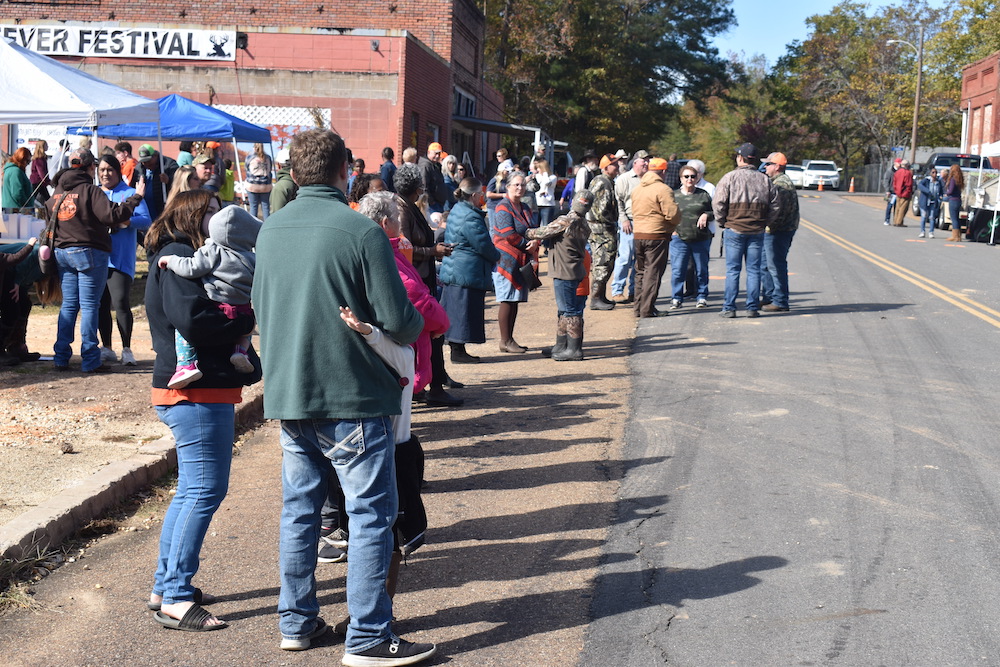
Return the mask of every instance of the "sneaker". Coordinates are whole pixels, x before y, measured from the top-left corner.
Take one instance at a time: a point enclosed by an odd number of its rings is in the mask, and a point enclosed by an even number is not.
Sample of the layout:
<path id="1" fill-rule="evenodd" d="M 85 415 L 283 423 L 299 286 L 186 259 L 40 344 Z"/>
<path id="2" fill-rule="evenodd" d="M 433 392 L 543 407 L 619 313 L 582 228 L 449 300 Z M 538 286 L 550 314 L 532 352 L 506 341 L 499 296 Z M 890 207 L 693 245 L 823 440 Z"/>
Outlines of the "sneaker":
<path id="1" fill-rule="evenodd" d="M 135 366 L 136 362 L 135 358 L 130 348 L 123 348 L 121 355 L 121 364 L 128 366 Z"/>
<path id="2" fill-rule="evenodd" d="M 721 317 L 726 318 L 735 318 L 736 314 L 735 310 L 722 310 L 720 314 Z"/>
<path id="3" fill-rule="evenodd" d="M 670 310 L 676 310 L 680 309 L 682 306 L 682 302 L 676 299 L 673 299 L 671 303 Z"/>
<path id="4" fill-rule="evenodd" d="M 321 539 L 330 545 L 345 551 L 348 549 L 348 533 L 342 528 L 337 528 L 327 536 L 322 537 Z"/>
<path id="5" fill-rule="evenodd" d="M 760 309 L 767 312 L 785 312 L 789 311 L 789 307 L 782 307 L 777 305 L 773 304 L 767 304 Z"/>
<path id="6" fill-rule="evenodd" d="M 112 348 L 106 347 L 101 347 L 100 350 L 101 362 L 105 364 L 110 363 L 114 363 L 118 361 L 117 355 Z"/>
<path id="7" fill-rule="evenodd" d="M 416 664 L 434 655 L 436 648 L 435 644 L 425 643 L 412 643 L 397 637 L 393 637 L 369 649 L 356 653 L 346 653 L 341 663 L 348 667 L 374 667 Z"/>
<path id="8" fill-rule="evenodd" d="M 280 649 L 290 651 L 296 651 L 305 650 L 309 648 L 313 639 L 317 638 L 323 634 L 329 629 L 323 618 L 317 617 L 317 624 L 313 631 L 303 637 L 297 638 L 287 638 L 283 637 L 280 644 Z"/>
<path id="9" fill-rule="evenodd" d="M 252 373 L 254 371 L 254 367 L 247 354 L 241 351 L 235 351 L 230 357 L 230 362 L 238 372 L 246 374 Z"/>
<path id="10" fill-rule="evenodd" d="M 929 234 L 928 232 L 927 238 L 933 239 L 934 237 L 934 235 L 931 231 Z"/>
<path id="11" fill-rule="evenodd" d="M 925 238 L 925 234 L 924 232 L 920 232 L 918 236 L 918 238 Z"/>
<path id="12" fill-rule="evenodd" d="M 697 303 L 696 304 L 696 308 L 707 308 L 708 306 L 707 300 L 703 299 L 698 299 Z"/>
<path id="13" fill-rule="evenodd" d="M 746 316 L 748 318 L 755 318 L 759 317 L 759 311 L 757 310 L 748 310 Z"/>
<path id="14" fill-rule="evenodd" d="M 884 223 L 885 226 L 890 226 L 890 222 L 886 221 Z"/>
<path id="15" fill-rule="evenodd" d="M 179 366 L 171 378 L 168 383 L 168 388 L 173 389 L 180 389 L 185 387 L 189 384 L 203 377 L 203 373 L 198 368 L 196 363 L 188 365 Z"/>
<path id="16" fill-rule="evenodd" d="M 347 559 L 347 553 L 321 539 L 319 548 L 317 561 L 320 563 L 332 563 L 345 562 Z"/>

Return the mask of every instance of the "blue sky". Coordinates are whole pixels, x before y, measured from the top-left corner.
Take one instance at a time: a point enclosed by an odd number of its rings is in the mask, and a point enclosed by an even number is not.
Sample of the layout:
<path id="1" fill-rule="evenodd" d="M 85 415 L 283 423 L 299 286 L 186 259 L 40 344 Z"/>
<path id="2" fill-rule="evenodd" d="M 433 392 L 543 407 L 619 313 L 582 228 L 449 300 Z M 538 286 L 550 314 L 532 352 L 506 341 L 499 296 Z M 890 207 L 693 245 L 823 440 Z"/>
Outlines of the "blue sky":
<path id="1" fill-rule="evenodd" d="M 763 54 L 772 66 L 786 51 L 786 45 L 796 39 L 803 41 L 809 35 L 805 21 L 807 17 L 828 12 L 836 3 L 819 0 L 731 0 L 738 24 L 736 28 L 715 39 L 714 44 L 724 59 L 730 51 L 747 55 Z M 870 0 L 869 6 L 873 8 L 899 4 L 899 0 Z M 944 0 L 931 0 L 929 4 L 933 7 L 944 6 Z"/>

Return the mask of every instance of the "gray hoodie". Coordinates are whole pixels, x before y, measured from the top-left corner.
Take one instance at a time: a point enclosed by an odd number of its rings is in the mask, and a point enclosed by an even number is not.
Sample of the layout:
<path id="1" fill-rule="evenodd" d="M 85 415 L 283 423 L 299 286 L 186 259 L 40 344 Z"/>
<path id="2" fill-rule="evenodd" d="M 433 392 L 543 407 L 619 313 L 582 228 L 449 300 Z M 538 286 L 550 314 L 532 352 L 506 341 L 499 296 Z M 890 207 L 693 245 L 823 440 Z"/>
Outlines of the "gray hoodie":
<path id="1" fill-rule="evenodd" d="M 215 302 L 236 305 L 249 304 L 255 264 L 254 247 L 262 222 L 239 206 L 226 206 L 209 220 L 209 238 L 204 246 L 195 251 L 192 257 L 170 256 L 166 267 L 179 276 L 187 278 L 202 278 L 208 297 Z"/>

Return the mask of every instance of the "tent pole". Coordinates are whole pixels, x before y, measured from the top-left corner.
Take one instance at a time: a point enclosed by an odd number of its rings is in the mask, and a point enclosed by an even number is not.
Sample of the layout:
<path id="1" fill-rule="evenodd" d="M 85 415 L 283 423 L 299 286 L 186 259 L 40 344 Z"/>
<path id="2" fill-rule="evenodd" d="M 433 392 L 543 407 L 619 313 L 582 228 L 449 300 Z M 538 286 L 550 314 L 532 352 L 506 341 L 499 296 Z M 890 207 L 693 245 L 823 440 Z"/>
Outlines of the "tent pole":
<path id="1" fill-rule="evenodd" d="M 165 173 L 164 160 L 162 142 L 162 132 L 159 117 L 157 123 L 157 135 L 160 171 L 161 178 Z M 167 199 L 167 192 L 166 183 L 161 180 L 160 185 L 162 196 L 163 207 L 165 208 Z"/>
<path id="2" fill-rule="evenodd" d="M 234 150 L 234 164 L 239 181 L 243 183 L 244 179 L 242 174 L 241 163 L 239 157 L 237 144 L 235 136 L 232 139 Z M 248 198 L 244 190 L 244 196 L 243 209 L 248 209 L 247 204 Z"/>

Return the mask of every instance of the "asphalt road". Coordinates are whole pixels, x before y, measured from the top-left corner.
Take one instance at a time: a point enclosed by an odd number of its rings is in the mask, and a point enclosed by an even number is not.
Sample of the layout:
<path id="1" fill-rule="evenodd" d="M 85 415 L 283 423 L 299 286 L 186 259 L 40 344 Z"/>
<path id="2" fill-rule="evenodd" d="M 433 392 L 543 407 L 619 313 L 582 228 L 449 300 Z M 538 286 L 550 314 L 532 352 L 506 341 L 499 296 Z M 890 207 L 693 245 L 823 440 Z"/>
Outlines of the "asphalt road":
<path id="1" fill-rule="evenodd" d="M 627 427 L 619 520 L 610 528 L 581 665 L 1000 665 L 1000 611 L 997 599 L 1000 559 L 1000 456 L 997 451 L 998 417 L 994 404 L 1000 301 L 995 285 L 1000 248 L 917 238 L 920 222 L 908 217 L 906 229 L 882 226 L 882 212 L 830 192 L 801 198 L 803 223 L 790 250 L 791 312 L 727 320 L 717 316 L 723 281 L 713 279 L 710 311 L 692 309 L 641 324 L 632 360 L 634 418 Z M 724 260 L 712 259 L 711 276 L 724 277 Z M 629 460 L 664 458 L 658 465 L 628 466 Z"/>

